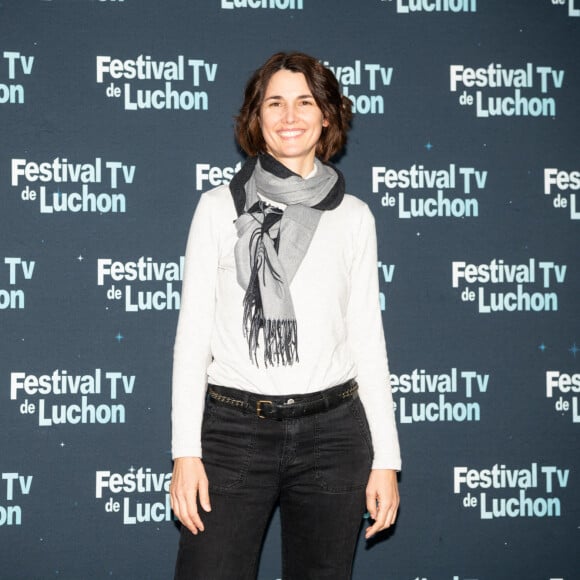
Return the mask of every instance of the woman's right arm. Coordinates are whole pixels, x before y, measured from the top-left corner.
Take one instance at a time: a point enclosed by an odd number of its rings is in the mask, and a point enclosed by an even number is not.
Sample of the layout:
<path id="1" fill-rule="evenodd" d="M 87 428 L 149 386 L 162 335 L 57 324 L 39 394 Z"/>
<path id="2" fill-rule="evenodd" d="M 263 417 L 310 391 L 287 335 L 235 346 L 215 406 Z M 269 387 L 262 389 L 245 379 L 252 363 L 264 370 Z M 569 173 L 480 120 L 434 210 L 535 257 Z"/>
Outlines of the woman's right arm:
<path id="1" fill-rule="evenodd" d="M 207 382 L 207 369 L 211 361 L 211 336 L 214 322 L 215 298 L 218 258 L 218 225 L 216 221 L 219 215 L 216 204 L 219 200 L 214 196 L 203 194 L 200 199 L 193 218 L 187 242 L 181 297 L 181 304 L 174 348 L 172 391 L 172 455 L 175 461 L 171 486 L 171 499 L 173 511 L 180 521 L 195 534 L 204 528 L 198 512 L 198 502 L 206 512 L 210 510 L 208 482 L 202 462 L 201 429 Z"/>

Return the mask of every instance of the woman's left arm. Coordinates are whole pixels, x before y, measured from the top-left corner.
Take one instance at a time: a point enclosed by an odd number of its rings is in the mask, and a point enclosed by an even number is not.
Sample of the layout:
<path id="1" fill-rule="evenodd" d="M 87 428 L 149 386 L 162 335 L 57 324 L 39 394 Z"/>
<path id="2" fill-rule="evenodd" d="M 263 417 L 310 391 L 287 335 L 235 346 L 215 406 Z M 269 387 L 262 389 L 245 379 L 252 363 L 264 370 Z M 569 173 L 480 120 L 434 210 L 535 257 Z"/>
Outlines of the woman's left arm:
<path id="1" fill-rule="evenodd" d="M 367 487 L 367 508 L 374 522 L 367 530 L 366 538 L 394 523 L 399 505 L 399 497 L 397 483 L 397 472 L 401 467 L 400 452 L 390 383 L 388 362 L 379 299 L 377 243 L 374 217 L 367 206 L 363 205 L 359 213 L 360 220 L 354 240 L 355 248 L 350 276 L 351 286 L 347 320 L 349 341 L 357 366 L 357 381 L 359 385 L 359 393 L 369 423 L 374 451 L 373 464 Z"/>

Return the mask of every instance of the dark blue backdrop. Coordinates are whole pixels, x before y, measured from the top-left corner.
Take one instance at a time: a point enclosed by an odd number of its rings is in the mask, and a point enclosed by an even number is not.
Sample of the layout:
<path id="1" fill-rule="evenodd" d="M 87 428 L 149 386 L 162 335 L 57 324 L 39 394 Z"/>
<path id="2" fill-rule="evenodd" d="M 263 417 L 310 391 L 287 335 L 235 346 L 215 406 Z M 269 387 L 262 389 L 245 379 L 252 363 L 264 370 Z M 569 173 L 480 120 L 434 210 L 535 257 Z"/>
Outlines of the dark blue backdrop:
<path id="1" fill-rule="evenodd" d="M 0 399 L 0 549 L 3 579 L 170 579 L 178 534 L 166 501 L 170 475 L 169 412 L 172 345 L 179 305 L 180 261 L 191 216 L 201 192 L 229 178 L 241 157 L 231 131 L 246 79 L 273 51 L 298 49 L 313 54 L 332 67 L 357 111 L 346 155 L 337 161 L 350 190 L 369 204 L 378 222 L 380 284 L 404 463 L 400 481 L 402 504 L 396 528 L 370 544 L 360 540 L 354 571 L 355 579 L 578 579 L 580 332 L 579 201 L 580 4 L 578 0 L 494 2 L 489 0 L 205 0 L 0 1 Z M 259 579 L 280 578 L 279 523 L 275 513 L 265 544 Z"/>

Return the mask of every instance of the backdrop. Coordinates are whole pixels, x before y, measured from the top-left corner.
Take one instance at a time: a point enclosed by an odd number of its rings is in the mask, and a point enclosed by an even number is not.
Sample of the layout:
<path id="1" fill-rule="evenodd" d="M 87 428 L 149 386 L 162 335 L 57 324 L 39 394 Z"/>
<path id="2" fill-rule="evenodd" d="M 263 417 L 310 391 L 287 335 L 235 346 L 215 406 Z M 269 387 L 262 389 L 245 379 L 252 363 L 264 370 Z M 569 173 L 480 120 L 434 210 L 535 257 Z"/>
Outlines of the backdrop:
<path id="1" fill-rule="evenodd" d="M 247 77 L 274 51 L 298 49 L 312 54 L 332 68 L 357 111 L 347 150 L 337 163 L 347 178 L 348 190 L 369 204 L 377 220 L 379 247 L 378 273 L 404 463 L 400 481 L 402 508 L 394 530 L 367 544 L 361 534 L 354 569 L 354 579 L 440 580 L 578 579 L 579 573 L 580 283 L 579 245 L 580 207 L 580 0 L 199 0 L 0 0 L 0 325 L 0 546 L 2 579 L 170 579 L 179 534 L 169 506 L 170 459 L 170 376 L 186 235 L 200 192 L 229 180 L 243 158 L 233 139 L 233 122 Z M 263 550 L 259 579 L 280 579 L 279 521 L 275 513 Z"/>

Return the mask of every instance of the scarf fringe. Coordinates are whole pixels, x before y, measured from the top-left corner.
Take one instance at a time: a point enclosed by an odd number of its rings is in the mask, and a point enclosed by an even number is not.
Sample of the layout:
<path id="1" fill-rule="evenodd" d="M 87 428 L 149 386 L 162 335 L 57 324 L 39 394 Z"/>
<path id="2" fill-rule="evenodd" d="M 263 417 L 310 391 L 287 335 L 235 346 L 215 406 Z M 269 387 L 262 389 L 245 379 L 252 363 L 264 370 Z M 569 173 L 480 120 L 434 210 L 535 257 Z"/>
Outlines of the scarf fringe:
<path id="1" fill-rule="evenodd" d="M 250 278 L 243 302 L 243 324 L 244 336 L 248 342 L 250 359 L 258 367 L 257 351 L 260 345 L 259 341 L 260 331 L 262 331 L 264 342 L 264 362 L 265 366 L 291 365 L 295 362 L 299 362 L 297 344 L 297 320 L 265 320 L 260 290 L 259 278 L 260 270 L 264 261 L 275 280 L 279 281 L 280 277 L 275 271 L 264 249 L 261 231 L 257 230 L 252 236 L 250 242 L 250 255 L 253 256 L 253 261 Z"/>
<path id="2" fill-rule="evenodd" d="M 254 263 L 246 292 L 243 301 L 243 328 L 244 336 L 248 342 L 249 352 L 250 358 L 255 365 L 259 366 L 257 360 L 257 351 L 259 344 L 259 335 L 260 329 L 264 326 L 263 317 L 263 308 L 262 304 L 258 278 L 259 272 L 256 263 Z"/>
<path id="3" fill-rule="evenodd" d="M 291 365 L 295 362 L 299 362 L 298 356 L 297 339 L 297 324 L 296 320 L 266 320 L 264 328 L 265 343 L 264 356 L 266 367 L 269 365 Z"/>
<path id="4" fill-rule="evenodd" d="M 262 312 L 253 301 L 244 299 L 244 335 L 248 342 L 250 358 L 256 366 L 260 366 L 258 361 L 257 352 L 260 345 L 259 337 L 262 330 L 264 340 L 264 363 L 266 367 L 270 366 L 289 365 L 299 361 L 298 353 L 297 324 L 296 320 L 264 320 Z"/>

